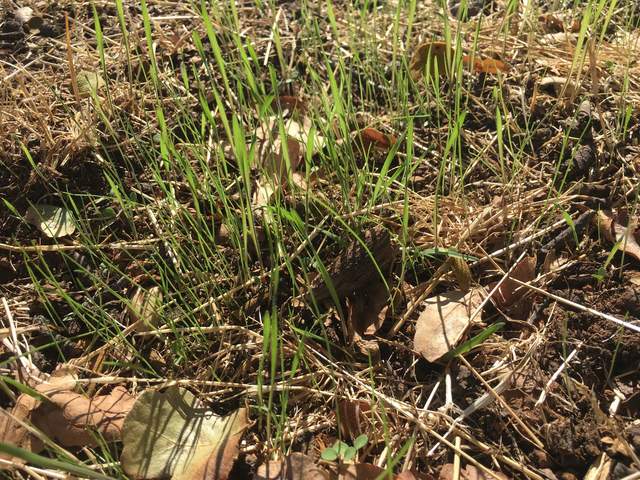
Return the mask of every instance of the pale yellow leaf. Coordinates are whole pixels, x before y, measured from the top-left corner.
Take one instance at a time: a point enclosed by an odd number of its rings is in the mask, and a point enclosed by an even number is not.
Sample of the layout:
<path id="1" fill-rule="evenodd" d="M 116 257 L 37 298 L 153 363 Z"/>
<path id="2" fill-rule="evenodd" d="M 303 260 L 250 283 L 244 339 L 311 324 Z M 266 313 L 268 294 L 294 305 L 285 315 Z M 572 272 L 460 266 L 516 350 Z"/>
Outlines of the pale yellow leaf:
<path id="1" fill-rule="evenodd" d="M 471 316 L 483 300 L 483 295 L 480 289 L 473 289 L 467 293 L 456 291 L 448 292 L 425 300 L 425 308 L 418 318 L 414 339 L 414 349 L 430 362 L 435 362 L 455 347 L 461 339 L 471 324 Z"/>

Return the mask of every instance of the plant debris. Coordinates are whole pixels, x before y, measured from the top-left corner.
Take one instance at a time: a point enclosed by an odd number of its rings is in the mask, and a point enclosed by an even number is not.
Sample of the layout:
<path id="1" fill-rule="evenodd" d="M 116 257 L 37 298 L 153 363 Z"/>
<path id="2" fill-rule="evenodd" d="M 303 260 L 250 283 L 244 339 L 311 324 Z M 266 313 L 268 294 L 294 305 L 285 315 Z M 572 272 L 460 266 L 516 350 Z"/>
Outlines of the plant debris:
<path id="1" fill-rule="evenodd" d="M 237 455 L 239 441 L 248 424 L 246 409 L 241 409 L 226 417 L 219 417 L 206 410 L 192 393 L 180 387 L 168 387 L 165 391 L 149 390 L 142 393 L 125 419 L 122 435 L 123 448 L 121 462 L 127 474 L 145 479 L 169 478 L 174 480 L 183 479 L 227 479 Z"/>

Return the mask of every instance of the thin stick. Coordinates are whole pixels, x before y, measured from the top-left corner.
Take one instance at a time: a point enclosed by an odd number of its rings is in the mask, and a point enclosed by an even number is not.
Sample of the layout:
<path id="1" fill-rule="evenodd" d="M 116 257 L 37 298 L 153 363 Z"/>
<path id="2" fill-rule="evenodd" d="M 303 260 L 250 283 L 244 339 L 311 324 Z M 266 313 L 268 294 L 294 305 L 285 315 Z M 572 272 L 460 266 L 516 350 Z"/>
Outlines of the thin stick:
<path id="1" fill-rule="evenodd" d="M 532 430 L 527 426 L 502 397 L 498 394 L 463 356 L 459 356 L 459 358 L 465 365 L 480 381 L 489 392 L 507 411 L 515 421 L 529 436 L 529 440 L 540 449 L 544 449 L 544 444 L 540 441 Z"/>
<path id="2" fill-rule="evenodd" d="M 517 283 L 530 289 L 542 294 L 559 302 L 577 309 L 594 315 L 629 329 L 640 333 L 640 326 L 631 323 L 617 318 L 613 316 L 582 305 L 551 293 L 522 281 L 515 278 L 511 278 Z"/>
<path id="3" fill-rule="evenodd" d="M 453 469 L 452 476 L 452 480 L 460 480 L 461 458 L 458 452 L 461 448 L 461 436 L 456 436 L 454 440 L 454 444 L 457 450 L 454 453 Z"/>
<path id="4" fill-rule="evenodd" d="M 558 377 L 561 373 L 568 365 L 571 360 L 576 356 L 579 346 L 569 354 L 560 366 L 553 374 L 548 381 L 535 404 L 534 407 L 538 407 L 543 403 L 552 384 L 556 381 Z"/>
<path id="5" fill-rule="evenodd" d="M 564 219 L 563 219 L 546 228 L 539 231 L 521 240 L 515 242 L 501 249 L 497 250 L 478 260 L 469 266 L 472 267 L 485 263 L 491 259 L 498 257 L 509 251 L 529 243 L 535 239 L 545 235 L 566 223 Z"/>
<path id="6" fill-rule="evenodd" d="M 68 14 L 65 11 L 65 28 L 66 36 L 67 58 L 68 62 L 72 88 L 76 101 L 79 104 L 81 101 L 77 79 L 76 73 L 73 60 L 73 53 L 71 43 L 71 35 L 70 31 Z"/>
<path id="7" fill-rule="evenodd" d="M 266 67 L 268 63 L 269 58 L 273 44 L 274 38 L 274 34 L 278 24 L 280 17 L 282 13 L 282 7 L 280 7 L 277 12 L 274 19 L 269 37 L 268 42 L 263 61 L 263 66 Z"/>
<path id="8" fill-rule="evenodd" d="M 128 242 L 116 242 L 112 243 L 91 245 L 79 244 L 73 244 L 69 245 L 61 244 L 24 246 L 20 245 L 13 245 L 4 243 L 0 243 L 0 250 L 4 250 L 17 253 L 32 253 L 49 252 L 68 251 L 98 249 L 131 250 L 148 250 L 151 245 L 160 241 L 157 237 L 143 240 Z"/>

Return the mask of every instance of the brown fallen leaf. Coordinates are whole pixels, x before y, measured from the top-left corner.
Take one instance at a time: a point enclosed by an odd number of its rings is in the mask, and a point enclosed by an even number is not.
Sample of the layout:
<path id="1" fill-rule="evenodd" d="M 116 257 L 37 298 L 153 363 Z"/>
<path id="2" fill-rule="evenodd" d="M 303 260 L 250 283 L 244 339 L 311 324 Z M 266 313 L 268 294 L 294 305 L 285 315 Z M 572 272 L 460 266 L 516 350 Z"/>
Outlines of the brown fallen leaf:
<path id="1" fill-rule="evenodd" d="M 475 58 L 471 62 L 471 56 L 465 55 L 463 58 L 463 64 L 469 67 L 471 67 L 474 72 L 479 73 L 483 73 L 496 74 L 499 72 L 504 72 L 508 70 L 507 64 L 499 60 L 491 58 Z"/>
<path id="2" fill-rule="evenodd" d="M 107 442 L 120 441 L 125 418 L 135 403 L 135 397 L 131 396 L 123 386 L 117 386 L 110 393 L 90 398 L 84 395 L 67 390 L 48 394 L 49 402 L 42 402 L 40 406 L 34 410 L 31 418 L 33 425 L 39 428 L 50 438 L 55 440 L 61 445 L 66 447 L 77 446 L 97 446 L 96 439 L 97 433 Z"/>
<path id="3" fill-rule="evenodd" d="M 599 230 L 609 242 L 619 245 L 620 250 L 640 261 L 640 245 L 637 241 L 634 234 L 636 229 L 636 222 L 632 221 L 628 227 L 619 224 L 611 217 L 602 211 L 598 211 L 597 222 Z"/>
<path id="4" fill-rule="evenodd" d="M 392 135 L 383 133 L 373 128 L 365 128 L 359 132 L 358 136 L 365 150 L 373 147 L 382 150 L 388 150 L 397 142 L 397 138 Z"/>
<path id="5" fill-rule="evenodd" d="M 21 422 L 30 423 L 34 411 L 41 405 L 41 401 L 27 394 L 21 394 L 16 400 L 14 407 L 8 412 L 3 409 L 0 412 L 0 442 L 11 444 L 38 454 L 44 446 L 41 440 L 37 437 L 31 434 L 28 429 L 21 425 Z M 63 390 L 74 389 L 76 382 L 76 378 L 60 369 L 57 374 L 52 375 L 48 380 L 43 382 L 35 387 L 36 392 L 46 396 L 48 393 Z M 0 458 L 8 459 L 9 457 L 1 453 Z M 13 459 L 19 462 L 23 462 L 18 459 Z"/>
<path id="6" fill-rule="evenodd" d="M 536 256 L 527 256 L 522 259 L 514 268 L 498 289 L 493 298 L 499 308 L 504 309 L 509 309 L 509 313 L 513 318 L 522 319 L 526 318 L 531 308 L 531 300 L 523 302 L 522 300 L 528 289 L 516 281 L 529 282 L 535 279 L 536 275 L 536 266 L 537 260 Z"/>
<path id="7" fill-rule="evenodd" d="M 419 316 L 414 337 L 414 349 L 422 355 L 428 362 L 435 362 L 455 347 L 461 339 L 471 324 L 471 316 L 483 301 L 483 292 L 479 289 L 473 289 L 468 292 L 452 291 L 425 300 L 425 308 Z"/>
<path id="8" fill-rule="evenodd" d="M 28 430 L 19 423 L 24 422 L 28 423 L 32 412 L 40 404 L 38 400 L 26 394 L 23 394 L 18 397 L 14 406 L 9 412 L 4 409 L 0 409 L 0 442 L 16 446 L 36 453 L 42 450 L 44 446 L 40 439 L 30 434 Z M 15 458 L 0 452 L 0 458 L 13 461 L 23 465 L 24 461 L 18 458 Z"/>
<path id="9" fill-rule="evenodd" d="M 557 17 L 551 14 L 545 14 L 539 15 L 538 19 L 545 33 L 556 33 L 564 31 L 564 25 L 562 21 Z"/>
<path id="10" fill-rule="evenodd" d="M 445 42 L 436 41 L 434 42 L 427 42 L 418 46 L 411 59 L 409 68 L 411 77 L 415 81 L 419 80 L 422 76 L 428 66 L 431 76 L 442 75 L 446 75 L 447 56 L 453 59 L 453 53 L 452 49 L 448 49 Z"/>
<path id="11" fill-rule="evenodd" d="M 294 452 L 283 459 L 271 461 L 258 467 L 253 479 L 256 480 L 330 480 L 331 476 L 325 469 L 317 465 L 311 457 L 298 452 Z"/>
<path id="12" fill-rule="evenodd" d="M 224 480 L 228 478 L 238 452 L 239 442 L 248 424 L 247 410 L 242 408 L 225 417 L 220 417 L 205 409 L 200 401 L 189 391 L 181 387 L 173 386 L 161 391 L 154 389 L 149 389 L 143 392 L 125 419 L 122 436 L 123 448 L 120 460 L 125 473 L 139 479 L 169 478 L 173 480 Z"/>
<path id="13" fill-rule="evenodd" d="M 77 378 L 64 369 L 60 367 L 56 374 L 34 387 L 35 391 L 43 396 L 46 400 L 40 400 L 26 394 L 20 395 L 10 414 L 2 410 L 0 414 L 0 442 L 12 444 L 36 453 L 42 450 L 43 444 L 41 440 L 32 434 L 15 419 L 31 424 L 64 447 L 77 446 L 96 446 L 96 434 L 100 434 L 105 441 L 119 441 L 125 416 L 133 405 L 135 399 L 122 387 L 116 387 L 111 393 L 91 398 L 73 391 L 77 382 Z"/>

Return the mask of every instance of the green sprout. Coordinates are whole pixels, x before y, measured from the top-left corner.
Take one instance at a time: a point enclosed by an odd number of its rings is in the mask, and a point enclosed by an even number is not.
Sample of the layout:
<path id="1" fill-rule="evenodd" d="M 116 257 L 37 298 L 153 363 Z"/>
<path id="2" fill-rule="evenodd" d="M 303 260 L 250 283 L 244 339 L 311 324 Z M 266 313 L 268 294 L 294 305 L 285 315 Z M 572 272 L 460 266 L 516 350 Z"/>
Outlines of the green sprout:
<path id="1" fill-rule="evenodd" d="M 355 439 L 352 446 L 340 440 L 336 441 L 333 446 L 327 448 L 322 452 L 321 457 L 323 460 L 330 461 L 334 461 L 339 459 L 341 463 L 348 463 L 355 459 L 358 450 L 362 449 L 368 443 L 368 438 L 366 434 L 362 434 Z"/>

